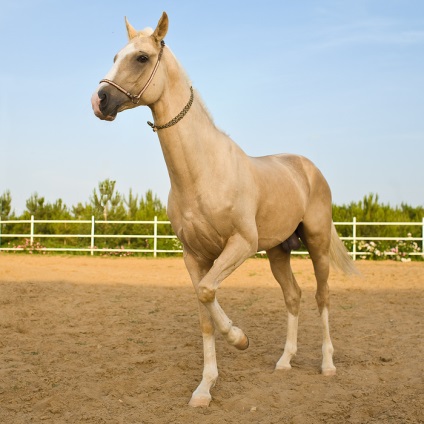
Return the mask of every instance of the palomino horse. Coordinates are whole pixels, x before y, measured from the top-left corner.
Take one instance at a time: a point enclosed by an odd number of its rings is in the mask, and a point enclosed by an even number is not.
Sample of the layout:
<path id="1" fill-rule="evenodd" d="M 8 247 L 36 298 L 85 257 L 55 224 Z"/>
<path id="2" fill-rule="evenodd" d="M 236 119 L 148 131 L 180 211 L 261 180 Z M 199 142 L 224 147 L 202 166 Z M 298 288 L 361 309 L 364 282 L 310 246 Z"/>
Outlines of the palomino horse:
<path id="1" fill-rule="evenodd" d="M 221 282 L 248 258 L 259 251 L 265 250 L 269 258 L 273 275 L 281 286 L 288 311 L 288 332 L 283 354 L 276 365 L 276 369 L 286 370 L 291 368 L 290 362 L 297 349 L 297 332 L 301 291 L 293 275 L 290 264 L 290 250 L 299 246 L 299 236 L 310 253 L 317 281 L 316 298 L 323 325 L 322 370 L 323 375 L 333 375 L 336 371 L 332 358 L 333 348 L 329 332 L 329 290 L 327 282 L 330 261 L 344 272 L 353 273 L 355 269 L 333 225 L 330 188 L 320 171 L 305 157 L 285 154 L 261 157 L 249 157 L 225 134 L 216 127 L 197 93 L 192 88 L 184 71 L 175 57 L 163 41 L 168 29 L 168 17 L 164 12 L 155 30 L 147 29 L 138 32 L 126 21 L 129 42 L 115 57 L 113 66 L 92 97 L 92 107 L 97 118 L 111 121 L 123 110 L 146 104 L 151 110 L 154 122 L 149 124 L 158 135 L 169 174 L 171 186 L 168 202 L 168 214 L 174 230 L 184 247 L 184 260 L 199 300 L 201 332 L 203 337 L 204 357 L 203 378 L 191 397 L 190 406 L 208 406 L 211 400 L 210 390 L 214 385 L 218 376 L 215 347 L 215 328 L 232 345 L 241 350 L 248 348 L 249 342 L 244 332 L 233 324 L 219 304 L 215 294 Z"/>

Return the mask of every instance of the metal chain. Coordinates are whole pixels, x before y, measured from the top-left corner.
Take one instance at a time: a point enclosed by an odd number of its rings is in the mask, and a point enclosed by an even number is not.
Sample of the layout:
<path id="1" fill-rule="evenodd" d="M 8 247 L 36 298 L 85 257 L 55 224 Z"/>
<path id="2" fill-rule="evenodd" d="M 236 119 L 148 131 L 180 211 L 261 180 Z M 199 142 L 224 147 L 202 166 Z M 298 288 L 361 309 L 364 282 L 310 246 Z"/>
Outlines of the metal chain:
<path id="1" fill-rule="evenodd" d="M 190 87 L 191 94 L 188 102 L 181 112 L 178 115 L 168 122 L 166 124 L 158 126 L 153 123 L 149 121 L 147 123 L 153 130 L 155 132 L 162 129 L 168 128 L 174 125 L 180 121 L 187 114 L 191 107 L 193 102 L 194 96 L 192 87 Z"/>

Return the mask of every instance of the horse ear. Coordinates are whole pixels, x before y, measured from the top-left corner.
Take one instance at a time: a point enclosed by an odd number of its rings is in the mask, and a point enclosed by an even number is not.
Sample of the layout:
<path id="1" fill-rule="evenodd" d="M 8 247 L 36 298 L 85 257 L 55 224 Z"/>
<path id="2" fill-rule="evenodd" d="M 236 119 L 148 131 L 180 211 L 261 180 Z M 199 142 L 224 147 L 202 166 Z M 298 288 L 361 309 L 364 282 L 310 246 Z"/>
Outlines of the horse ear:
<path id="1" fill-rule="evenodd" d="M 156 42 L 160 42 L 165 38 L 166 34 L 167 34 L 169 21 L 166 12 L 163 12 L 163 13 L 161 17 L 155 30 L 152 35 Z"/>
<path id="2" fill-rule="evenodd" d="M 128 39 L 130 40 L 137 36 L 138 34 L 137 30 L 135 30 L 133 26 L 129 23 L 126 17 L 125 18 L 126 27 L 128 35 Z"/>

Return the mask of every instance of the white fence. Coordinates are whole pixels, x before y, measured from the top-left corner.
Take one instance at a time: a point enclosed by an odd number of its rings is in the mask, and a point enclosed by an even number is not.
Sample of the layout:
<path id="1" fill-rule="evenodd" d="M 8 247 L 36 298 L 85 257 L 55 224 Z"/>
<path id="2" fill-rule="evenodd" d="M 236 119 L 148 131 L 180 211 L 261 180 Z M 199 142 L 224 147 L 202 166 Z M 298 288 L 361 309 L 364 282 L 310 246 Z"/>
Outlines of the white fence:
<path id="1" fill-rule="evenodd" d="M 29 240 L 29 246 L 34 246 L 34 239 L 43 238 L 56 238 L 65 239 L 70 238 L 85 239 L 89 239 L 89 246 L 85 248 L 59 247 L 54 247 L 50 248 L 44 247 L 36 250 L 46 251 L 67 252 L 90 252 L 92 256 L 95 252 L 102 253 L 149 253 L 156 257 L 158 253 L 182 253 L 181 249 L 164 250 L 158 249 L 158 240 L 163 239 L 177 239 L 176 235 L 158 235 L 158 225 L 170 225 L 170 221 L 159 221 L 155 216 L 153 221 L 111 221 L 95 220 L 94 216 L 89 220 L 36 220 L 32 215 L 30 220 L 14 220 L 0 221 L 0 251 L 22 251 L 28 249 L 25 247 L 4 247 L 3 239 L 8 238 L 20 238 Z M 152 225 L 153 229 L 152 234 L 96 234 L 96 225 L 100 224 L 123 224 L 146 225 Z M 139 249 L 123 248 L 119 249 L 115 248 L 107 248 L 97 249 L 95 239 L 140 239 L 153 240 L 153 248 Z M 41 234 L 35 232 L 36 224 L 90 224 L 90 233 L 82 234 L 75 234 L 71 233 L 65 234 Z M 2 225 L 8 224 L 29 224 L 29 233 L 13 234 L 2 234 Z"/>
<path id="2" fill-rule="evenodd" d="M 50 238 L 56 238 L 65 239 L 69 238 L 78 239 L 89 239 L 89 246 L 84 248 L 74 247 L 42 247 L 36 250 L 45 251 L 68 252 L 89 252 L 92 256 L 96 253 L 144 253 L 151 254 L 155 257 L 161 253 L 169 254 L 182 253 L 181 248 L 163 249 L 158 249 L 158 240 L 165 239 L 177 240 L 176 235 L 158 235 L 158 225 L 170 226 L 170 221 L 159 221 L 156 216 L 153 221 L 111 221 L 95 220 L 94 216 L 89 220 L 36 220 L 33 215 L 30 220 L 0 220 L 0 251 L 21 251 L 33 248 L 35 239 Z M 409 256 L 423 256 L 424 244 L 424 219 L 420 222 L 357 222 L 355 217 L 352 222 L 335 222 L 335 226 L 347 226 L 351 227 L 352 236 L 340 238 L 345 241 L 350 242 L 351 248 L 349 253 L 354 259 L 371 254 L 371 252 L 358 250 L 358 243 L 363 242 L 389 241 L 415 243 L 418 248 L 414 251 L 408 253 Z M 359 226 L 376 226 L 421 227 L 421 237 L 414 237 L 404 234 L 394 237 L 379 237 L 373 236 L 365 237 L 357 236 Z M 96 234 L 96 226 L 100 224 L 104 225 L 117 224 L 152 225 L 152 234 Z M 35 231 L 37 224 L 89 224 L 91 229 L 89 233 L 77 234 L 70 233 L 64 234 L 40 234 Z M 153 246 L 145 249 L 139 248 L 107 248 L 97 249 L 95 239 L 144 239 L 153 241 Z M 12 224 L 27 224 L 29 233 L 11 234 L 2 231 L 3 227 Z M 5 239 L 22 239 L 27 241 L 27 246 L 10 246 Z M 292 254 L 303 255 L 309 254 L 305 251 L 293 251 Z M 387 251 L 383 255 L 397 255 L 392 251 Z"/>

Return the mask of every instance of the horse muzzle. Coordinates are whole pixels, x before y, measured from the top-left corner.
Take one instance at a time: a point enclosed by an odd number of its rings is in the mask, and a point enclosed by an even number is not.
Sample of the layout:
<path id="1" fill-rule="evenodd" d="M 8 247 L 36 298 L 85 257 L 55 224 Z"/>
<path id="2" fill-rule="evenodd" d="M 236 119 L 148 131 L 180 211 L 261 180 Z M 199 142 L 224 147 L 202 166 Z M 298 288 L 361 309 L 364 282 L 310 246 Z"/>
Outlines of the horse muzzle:
<path id="1" fill-rule="evenodd" d="M 91 98 L 91 102 L 93 110 L 95 116 L 102 120 L 111 121 L 115 119 L 118 112 L 119 106 L 117 102 L 113 100 L 112 96 L 103 87 L 99 87 L 98 91 L 94 92 Z"/>

